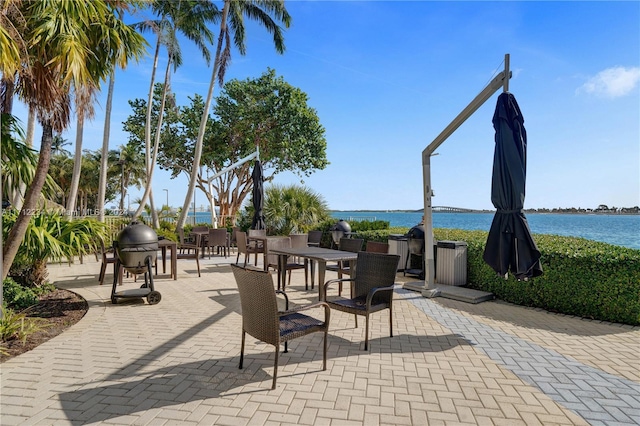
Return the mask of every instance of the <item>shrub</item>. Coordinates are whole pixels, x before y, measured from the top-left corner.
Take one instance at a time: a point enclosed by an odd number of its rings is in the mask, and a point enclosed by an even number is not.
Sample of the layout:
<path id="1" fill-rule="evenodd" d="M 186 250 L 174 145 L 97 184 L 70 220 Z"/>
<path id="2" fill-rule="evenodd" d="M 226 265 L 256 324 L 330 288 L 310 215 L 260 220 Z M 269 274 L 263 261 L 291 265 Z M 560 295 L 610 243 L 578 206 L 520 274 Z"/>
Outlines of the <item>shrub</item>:
<path id="1" fill-rule="evenodd" d="M 388 230 L 390 226 L 389 221 L 379 220 L 370 221 L 368 220 L 364 220 L 360 221 L 354 221 L 350 222 L 352 232 L 357 232 L 359 233 L 364 231 L 383 230 Z"/>
<path id="2" fill-rule="evenodd" d="M 11 340 L 17 339 L 24 344 L 29 335 L 45 328 L 46 326 L 43 320 L 39 318 L 28 318 L 26 312 L 16 312 L 11 309 L 2 307 L 2 316 L 0 319 L 0 341 L 5 342 Z"/>
<path id="3" fill-rule="evenodd" d="M 38 296 L 33 290 L 20 285 L 13 279 L 9 277 L 3 280 L 3 305 L 19 310 L 25 309 L 38 303 Z"/>
<path id="4" fill-rule="evenodd" d="M 592 319 L 640 326 L 640 250 L 627 248 L 579 238 L 537 234 L 533 236 L 541 253 L 543 276 L 527 281 L 518 281 L 511 275 L 506 279 L 497 275 L 493 269 L 484 262 L 483 255 L 488 233 L 484 231 L 474 231 L 434 228 L 434 240 L 463 241 L 467 243 L 467 263 L 469 287 L 494 293 L 497 298 L 516 304 L 544 309 L 550 311 Z M 366 240 L 385 241 L 389 234 L 404 234 L 409 228 L 395 228 L 388 231 L 368 231 L 357 234 Z"/>

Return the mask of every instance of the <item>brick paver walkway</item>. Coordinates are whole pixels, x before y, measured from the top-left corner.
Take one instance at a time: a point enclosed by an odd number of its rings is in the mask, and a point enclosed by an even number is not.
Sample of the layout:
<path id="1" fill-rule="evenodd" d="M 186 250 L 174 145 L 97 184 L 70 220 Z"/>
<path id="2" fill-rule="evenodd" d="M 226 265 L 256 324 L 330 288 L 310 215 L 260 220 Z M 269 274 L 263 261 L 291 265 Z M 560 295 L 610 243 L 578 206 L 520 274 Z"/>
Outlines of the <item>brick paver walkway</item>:
<path id="1" fill-rule="evenodd" d="M 0 425 L 20 424 L 225 425 L 376 425 L 448 425 L 459 424 L 534 425 L 640 424 L 640 328 L 552 314 L 495 301 L 473 305 L 441 298 L 427 299 L 398 287 L 394 307 L 394 338 L 388 337 L 388 312 L 372 315 L 371 352 L 362 351 L 364 327 L 354 328 L 353 316 L 332 311 L 327 372 L 322 370 L 322 335 L 310 335 L 291 342 L 289 353 L 280 355 L 277 389 L 270 390 L 274 348 L 248 337 L 244 370 L 238 370 L 241 318 L 237 290 L 228 264 L 236 258 L 204 260 L 200 279 L 191 260 L 179 261 L 177 282 L 163 274 L 154 281 L 163 301 L 153 307 L 136 299 L 116 305 L 110 304 L 110 285 L 97 285 L 99 265 L 91 259 L 84 264 L 50 266 L 50 277 L 57 285 L 80 293 L 90 304 L 89 312 L 78 324 L 41 346 L 0 365 Z M 317 290 L 304 291 L 302 271 L 294 271 L 293 285 L 286 291 L 293 303 L 301 304 L 317 300 Z M 123 288 L 139 286 L 128 279 Z"/>

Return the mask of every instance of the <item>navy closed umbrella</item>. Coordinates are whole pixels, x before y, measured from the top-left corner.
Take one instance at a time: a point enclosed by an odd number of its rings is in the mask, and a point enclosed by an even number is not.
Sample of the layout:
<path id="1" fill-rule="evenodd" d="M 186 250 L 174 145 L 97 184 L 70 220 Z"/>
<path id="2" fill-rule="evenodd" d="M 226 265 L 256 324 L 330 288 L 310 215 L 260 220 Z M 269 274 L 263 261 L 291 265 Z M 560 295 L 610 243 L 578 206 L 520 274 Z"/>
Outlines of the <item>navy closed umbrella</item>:
<path id="1" fill-rule="evenodd" d="M 253 200 L 254 214 L 251 229 L 261 230 L 266 228 L 264 219 L 263 204 L 264 193 L 263 182 L 263 169 L 260 161 L 256 160 L 252 174 L 253 186 L 253 191 L 252 196 Z"/>
<path id="2" fill-rule="evenodd" d="M 505 92 L 499 96 L 493 119 L 493 124 L 495 131 L 495 146 L 491 198 L 493 205 L 497 209 L 488 235 L 483 258 L 499 275 L 504 276 L 510 271 L 520 280 L 542 275 L 540 260 L 540 253 L 532 237 L 523 209 L 525 196 L 527 140 L 523 117 L 515 98 L 511 93 Z"/>

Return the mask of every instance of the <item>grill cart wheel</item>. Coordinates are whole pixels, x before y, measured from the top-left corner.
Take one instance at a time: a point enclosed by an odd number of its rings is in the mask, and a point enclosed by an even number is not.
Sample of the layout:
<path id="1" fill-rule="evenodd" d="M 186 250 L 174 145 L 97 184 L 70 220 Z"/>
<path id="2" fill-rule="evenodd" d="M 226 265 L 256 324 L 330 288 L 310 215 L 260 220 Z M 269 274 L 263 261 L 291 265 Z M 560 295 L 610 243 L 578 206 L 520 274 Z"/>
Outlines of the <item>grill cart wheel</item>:
<path id="1" fill-rule="evenodd" d="M 151 305 L 153 305 L 159 303 L 161 299 L 161 294 L 157 291 L 151 291 L 147 296 L 147 302 Z"/>

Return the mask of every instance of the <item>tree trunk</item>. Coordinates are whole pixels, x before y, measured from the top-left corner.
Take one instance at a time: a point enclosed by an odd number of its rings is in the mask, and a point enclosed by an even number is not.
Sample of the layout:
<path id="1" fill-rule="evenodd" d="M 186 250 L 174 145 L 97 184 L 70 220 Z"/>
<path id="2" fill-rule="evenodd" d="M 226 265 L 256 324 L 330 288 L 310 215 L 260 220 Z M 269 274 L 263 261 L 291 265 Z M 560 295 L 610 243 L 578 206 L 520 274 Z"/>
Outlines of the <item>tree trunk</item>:
<path id="1" fill-rule="evenodd" d="M 194 150 L 194 158 L 189 183 L 181 212 L 176 224 L 176 232 L 183 230 L 186 220 L 190 203 L 193 196 L 198 177 L 200 165 L 204 135 L 216 80 L 220 66 L 222 46 L 227 30 L 227 20 L 230 4 L 230 0 L 225 0 L 220 23 L 220 31 L 216 51 L 215 59 L 209 88 L 201 120 L 198 134 Z"/>
<path id="2" fill-rule="evenodd" d="M 97 202 L 98 218 L 100 222 L 104 222 L 105 218 L 104 208 L 107 182 L 108 161 L 110 130 L 110 121 L 112 109 L 112 103 L 115 79 L 115 70 L 110 77 L 108 92 L 105 110 L 105 118 L 101 156 L 101 160 L 99 184 L 98 197 Z"/>
<path id="3" fill-rule="evenodd" d="M 167 88 L 169 84 L 171 60 L 169 59 L 166 66 L 163 92 L 160 107 L 158 114 L 158 120 L 157 124 L 152 158 L 149 158 L 149 150 L 147 150 L 147 165 L 146 174 L 147 180 L 144 193 L 139 207 L 134 215 L 134 219 L 138 217 L 142 212 L 147 199 L 148 197 L 150 202 L 152 223 L 154 228 L 158 229 L 160 226 L 158 215 L 154 203 L 152 193 L 152 180 L 160 142 L 164 111 L 166 100 Z M 150 124 L 150 108 L 149 106 L 147 116 L 149 126 Z"/>
<path id="4" fill-rule="evenodd" d="M 72 178 L 69 191 L 69 195 L 67 201 L 65 215 L 69 221 L 72 219 L 76 206 L 76 202 L 80 178 L 82 159 L 82 149 L 83 135 L 84 115 L 79 112 L 77 121 L 75 154 Z"/>
<path id="5" fill-rule="evenodd" d="M 47 176 L 51 157 L 51 150 L 53 135 L 51 124 L 48 122 L 43 125 L 43 131 L 38 164 L 35 172 L 34 179 L 28 187 L 25 197 L 24 204 L 14 225 L 9 232 L 7 238 L 4 242 L 2 263 L 3 267 L 2 272 L 2 279 L 5 279 L 14 260 L 20 245 L 22 242 L 32 215 L 37 207 L 38 201 Z"/>

